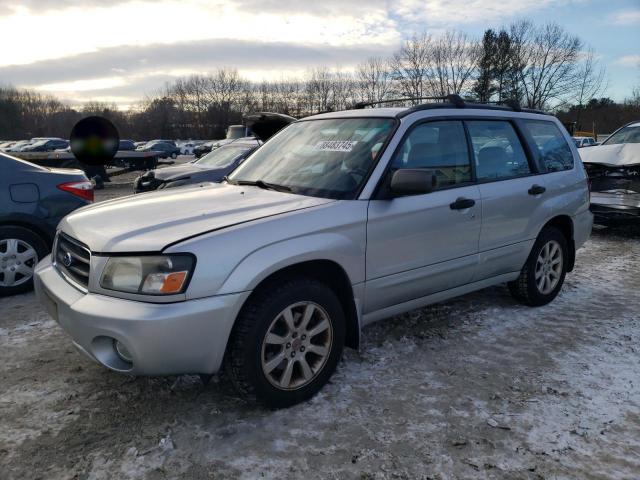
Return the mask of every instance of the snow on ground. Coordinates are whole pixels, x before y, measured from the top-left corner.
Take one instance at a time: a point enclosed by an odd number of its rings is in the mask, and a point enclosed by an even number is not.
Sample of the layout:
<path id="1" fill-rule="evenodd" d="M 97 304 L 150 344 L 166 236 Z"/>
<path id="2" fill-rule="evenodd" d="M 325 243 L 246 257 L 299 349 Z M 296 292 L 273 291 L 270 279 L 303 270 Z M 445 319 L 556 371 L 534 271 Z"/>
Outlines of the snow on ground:
<path id="1" fill-rule="evenodd" d="M 83 478 L 176 478 L 447 479 L 451 478 L 566 479 L 639 478 L 640 466 L 640 229 L 598 230 L 578 256 L 576 270 L 569 275 L 561 295 L 551 305 L 530 309 L 515 303 L 502 285 L 383 321 L 366 328 L 361 352 L 347 351 L 332 381 L 313 400 L 286 410 L 274 411 L 248 406 L 237 399 L 224 379 L 215 379 L 204 388 L 197 377 L 132 378 L 112 373 L 84 358 L 36 302 L 33 293 L 0 300 L 0 479 Z"/>

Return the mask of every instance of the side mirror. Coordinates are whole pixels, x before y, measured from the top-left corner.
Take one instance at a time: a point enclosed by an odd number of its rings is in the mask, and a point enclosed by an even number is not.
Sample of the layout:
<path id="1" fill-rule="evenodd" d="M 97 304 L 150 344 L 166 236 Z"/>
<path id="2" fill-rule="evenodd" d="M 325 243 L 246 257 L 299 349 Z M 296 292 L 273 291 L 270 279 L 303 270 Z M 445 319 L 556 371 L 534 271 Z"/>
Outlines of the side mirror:
<path id="1" fill-rule="evenodd" d="M 400 169 L 395 171 L 391 179 L 390 188 L 391 192 L 396 196 L 420 194 L 424 194 L 429 193 L 437 187 L 437 177 L 432 170 L 422 169 Z"/>

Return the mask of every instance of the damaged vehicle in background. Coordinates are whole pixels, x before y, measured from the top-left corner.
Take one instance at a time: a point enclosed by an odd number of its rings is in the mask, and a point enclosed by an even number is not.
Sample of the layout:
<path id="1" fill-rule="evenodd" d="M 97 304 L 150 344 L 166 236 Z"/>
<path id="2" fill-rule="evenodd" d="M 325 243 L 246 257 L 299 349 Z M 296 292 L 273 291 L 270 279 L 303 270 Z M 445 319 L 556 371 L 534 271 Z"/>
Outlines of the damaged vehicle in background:
<path id="1" fill-rule="evenodd" d="M 594 148 L 580 149 L 580 154 L 591 181 L 591 209 L 595 216 L 595 222 L 604 225 L 619 224 L 640 221 L 640 122 L 633 122 L 618 129 L 599 146 Z"/>

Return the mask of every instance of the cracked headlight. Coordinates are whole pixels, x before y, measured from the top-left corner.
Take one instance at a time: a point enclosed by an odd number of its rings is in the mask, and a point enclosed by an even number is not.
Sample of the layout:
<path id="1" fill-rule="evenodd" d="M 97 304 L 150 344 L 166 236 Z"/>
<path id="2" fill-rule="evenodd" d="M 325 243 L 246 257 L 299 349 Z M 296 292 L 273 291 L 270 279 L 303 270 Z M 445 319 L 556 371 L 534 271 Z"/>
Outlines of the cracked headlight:
<path id="1" fill-rule="evenodd" d="M 157 295 L 169 295 L 183 293 L 186 289 L 195 264 L 195 257 L 189 254 L 176 254 L 172 255 L 128 256 L 111 257 L 107 262 L 100 280 L 101 288 L 127 293 Z"/>

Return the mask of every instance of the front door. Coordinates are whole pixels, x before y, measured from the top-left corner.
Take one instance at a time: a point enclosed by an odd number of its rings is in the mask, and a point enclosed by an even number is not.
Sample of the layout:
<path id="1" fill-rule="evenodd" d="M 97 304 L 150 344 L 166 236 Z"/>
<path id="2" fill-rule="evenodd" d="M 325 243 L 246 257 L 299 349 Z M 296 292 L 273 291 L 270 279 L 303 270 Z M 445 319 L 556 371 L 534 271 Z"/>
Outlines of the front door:
<path id="1" fill-rule="evenodd" d="M 462 285 L 470 282 L 476 268 L 481 220 L 480 191 L 472 180 L 472 170 L 462 121 L 433 121 L 419 124 L 412 128 L 398 148 L 391 162 L 392 171 L 404 168 L 423 168 L 435 171 L 439 183 L 432 193 L 369 201 L 367 234 L 365 314 Z"/>

